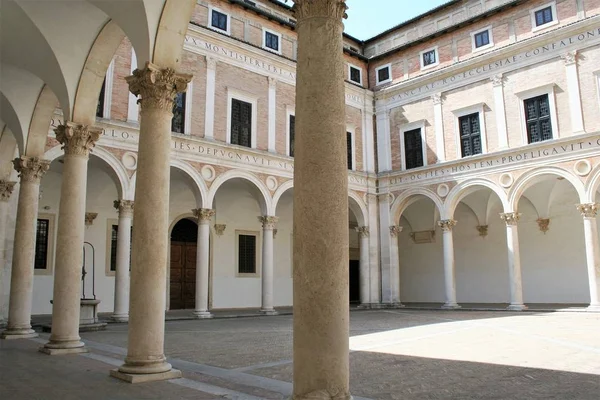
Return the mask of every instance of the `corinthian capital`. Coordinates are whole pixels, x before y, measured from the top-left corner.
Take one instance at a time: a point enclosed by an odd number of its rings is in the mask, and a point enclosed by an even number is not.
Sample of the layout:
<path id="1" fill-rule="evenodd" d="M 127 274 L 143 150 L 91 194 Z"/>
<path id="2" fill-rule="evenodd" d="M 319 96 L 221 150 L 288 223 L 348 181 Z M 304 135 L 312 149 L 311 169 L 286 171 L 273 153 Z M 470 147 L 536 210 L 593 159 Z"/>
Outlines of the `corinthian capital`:
<path id="1" fill-rule="evenodd" d="M 595 218 L 600 204 L 598 203 L 588 203 L 584 204 L 580 204 L 576 205 L 577 208 L 584 218 Z"/>
<path id="2" fill-rule="evenodd" d="M 197 217 L 200 222 L 207 222 L 211 220 L 211 218 L 215 215 L 216 211 L 212 209 L 208 209 L 201 208 L 192 210 L 193 213 L 195 217 Z"/>
<path id="3" fill-rule="evenodd" d="M 348 9 L 345 0 L 295 0 L 293 8 L 296 17 L 299 21 L 303 19 L 314 17 L 324 17 L 333 18 L 337 20 L 346 19 L 347 17 L 346 10 Z"/>
<path id="4" fill-rule="evenodd" d="M 396 225 L 395 226 L 391 226 L 389 227 L 390 231 L 390 235 L 393 237 L 396 237 L 402 232 L 403 228 L 402 226 Z"/>
<path id="5" fill-rule="evenodd" d="M 63 125 L 60 125 L 55 129 L 56 139 L 61 143 L 66 155 L 71 155 L 88 157 L 91 150 L 95 145 L 103 131 L 99 128 L 83 125 L 76 124 L 72 122 L 67 122 Z"/>
<path id="6" fill-rule="evenodd" d="M 359 227 L 355 227 L 356 233 L 357 231 L 360 238 L 364 238 L 369 237 L 370 232 L 368 226 L 357 226 Z"/>
<path id="7" fill-rule="evenodd" d="M 442 231 L 447 232 L 451 231 L 453 227 L 457 224 L 457 221 L 456 221 L 452 219 L 445 219 L 447 220 L 442 220 L 438 221 L 438 227 L 439 225 L 442 230 Z"/>
<path id="8" fill-rule="evenodd" d="M 0 180 L 0 201 L 8 201 L 14 189 L 16 182 L 7 181 L 3 180 Z"/>
<path id="9" fill-rule="evenodd" d="M 272 230 L 274 229 L 276 223 L 278 222 L 279 218 L 274 216 L 259 216 L 258 218 L 261 223 L 262 223 L 263 229 Z"/>
<path id="10" fill-rule="evenodd" d="M 507 226 L 513 226 L 517 225 L 519 220 L 520 220 L 521 214 L 516 212 L 513 212 L 509 213 L 502 213 L 500 214 L 500 218 L 505 222 Z"/>
<path id="11" fill-rule="evenodd" d="M 130 200 L 115 200 L 113 204 L 114 208 L 117 210 L 120 217 L 132 217 L 133 215 L 134 205 L 134 201 Z"/>
<path id="12" fill-rule="evenodd" d="M 187 85 L 192 80 L 192 75 L 177 73 L 174 69 L 168 68 L 162 69 L 148 61 L 142 69 L 136 69 L 131 76 L 125 78 L 129 86 L 130 92 L 137 96 L 141 96 L 140 102 L 142 109 L 159 109 L 165 111 L 172 112 L 174 99 L 178 92 L 185 92 Z"/>
<path id="13" fill-rule="evenodd" d="M 39 184 L 43 176 L 48 170 L 50 166 L 50 161 L 34 157 L 22 156 L 13 160 L 13 164 L 15 169 L 19 174 L 21 182 L 35 183 Z"/>

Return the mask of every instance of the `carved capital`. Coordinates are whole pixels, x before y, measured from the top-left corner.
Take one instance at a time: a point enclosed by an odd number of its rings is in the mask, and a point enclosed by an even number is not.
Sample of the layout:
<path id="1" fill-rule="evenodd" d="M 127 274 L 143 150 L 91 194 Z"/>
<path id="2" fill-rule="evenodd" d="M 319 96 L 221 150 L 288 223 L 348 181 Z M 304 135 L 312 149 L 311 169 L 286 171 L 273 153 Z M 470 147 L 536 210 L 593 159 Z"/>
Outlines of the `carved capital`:
<path id="1" fill-rule="evenodd" d="M 584 218 L 595 218 L 597 214 L 598 209 L 600 205 L 599 203 L 588 203 L 584 204 L 580 204 L 576 205 L 577 208 Z"/>
<path id="2" fill-rule="evenodd" d="M 0 201 L 8 201 L 14 189 L 16 182 L 1 180 L 0 181 Z"/>
<path id="3" fill-rule="evenodd" d="M 446 220 L 442 220 L 438 221 L 438 226 L 443 230 L 441 231 L 447 232 L 451 231 L 453 227 L 457 224 L 457 221 L 452 219 L 448 219 Z"/>
<path id="4" fill-rule="evenodd" d="M 370 232 L 368 226 L 356 226 L 355 229 L 359 236 L 359 238 L 364 238 L 369 237 Z"/>
<path id="5" fill-rule="evenodd" d="M 294 2 L 293 11 L 299 23 L 304 19 L 307 19 L 315 17 L 319 17 L 332 18 L 340 21 L 347 18 L 346 11 L 348 8 L 344 0 L 295 0 Z"/>
<path id="6" fill-rule="evenodd" d="M 273 230 L 275 226 L 279 219 L 279 217 L 271 216 L 259 216 L 258 219 L 262 224 L 263 229 L 268 230 Z"/>
<path id="7" fill-rule="evenodd" d="M 217 236 L 221 236 L 223 235 L 226 228 L 226 225 L 224 224 L 215 224 L 214 227 L 215 232 Z"/>
<path id="8" fill-rule="evenodd" d="M 566 66 L 578 64 L 577 63 L 577 51 L 574 50 L 563 55 L 561 57 L 564 61 Z"/>
<path id="9" fill-rule="evenodd" d="M 397 225 L 395 226 L 391 226 L 389 227 L 390 231 L 390 235 L 393 237 L 396 237 L 402 232 L 403 228 L 402 226 Z"/>
<path id="10" fill-rule="evenodd" d="M 537 221 L 540 231 L 546 234 L 549 230 L 550 219 L 548 219 L 539 218 Z"/>
<path id="11" fill-rule="evenodd" d="M 39 184 L 44 175 L 49 169 L 50 165 L 50 161 L 34 157 L 22 156 L 13 160 L 14 169 L 17 171 L 22 182 L 34 183 Z"/>
<path id="12" fill-rule="evenodd" d="M 61 143 L 66 155 L 70 155 L 87 157 L 102 133 L 102 128 L 76 124 L 72 122 L 67 122 L 63 125 L 60 125 L 55 129 L 56 139 Z"/>
<path id="13" fill-rule="evenodd" d="M 275 88 L 277 84 L 277 80 L 273 77 L 268 77 L 268 80 L 269 88 Z"/>
<path id="14" fill-rule="evenodd" d="M 505 80 L 505 79 L 502 74 L 497 74 L 490 78 L 494 87 L 503 86 L 504 86 Z"/>
<path id="15" fill-rule="evenodd" d="M 217 65 L 217 61 L 215 58 L 209 57 L 207 55 L 206 60 L 207 69 L 214 70 L 215 70 Z"/>
<path id="16" fill-rule="evenodd" d="M 366 202 L 370 204 L 372 203 L 376 204 L 378 198 L 376 194 L 372 194 L 370 193 L 366 195 Z"/>
<path id="17" fill-rule="evenodd" d="M 443 98 L 441 93 L 436 93 L 431 96 L 432 101 L 434 105 L 441 105 L 443 102 Z"/>
<path id="18" fill-rule="evenodd" d="M 197 217 L 200 222 L 202 222 L 206 221 L 206 222 L 210 221 L 215 214 L 216 214 L 216 210 L 210 209 L 198 208 L 200 209 L 196 209 L 192 210 L 193 213 L 195 217 Z"/>
<path id="19" fill-rule="evenodd" d="M 502 213 L 500 214 L 500 218 L 505 222 L 507 226 L 516 226 L 518 223 L 520 219 L 521 215 L 521 213 L 513 212 L 509 213 Z"/>
<path id="20" fill-rule="evenodd" d="M 133 215 L 134 205 L 134 201 L 130 200 L 115 200 L 113 203 L 114 208 L 117 210 L 120 217 L 132 217 Z"/>
<path id="21" fill-rule="evenodd" d="M 157 65 L 147 62 L 143 69 L 136 69 L 131 76 L 125 78 L 129 86 L 130 91 L 135 95 L 141 97 L 139 101 L 142 111 L 148 109 L 159 109 L 167 112 L 172 113 L 173 105 L 177 93 L 185 92 L 187 88 L 187 84 L 191 81 L 193 75 L 177 73 L 174 69 L 168 68 L 161 69 Z"/>
<path id="22" fill-rule="evenodd" d="M 480 225 L 476 227 L 477 231 L 479 232 L 479 236 L 484 237 L 486 237 L 488 234 L 488 225 Z"/>
<path id="23" fill-rule="evenodd" d="M 91 226 L 98 215 L 98 213 L 85 212 L 85 225 L 87 226 Z"/>

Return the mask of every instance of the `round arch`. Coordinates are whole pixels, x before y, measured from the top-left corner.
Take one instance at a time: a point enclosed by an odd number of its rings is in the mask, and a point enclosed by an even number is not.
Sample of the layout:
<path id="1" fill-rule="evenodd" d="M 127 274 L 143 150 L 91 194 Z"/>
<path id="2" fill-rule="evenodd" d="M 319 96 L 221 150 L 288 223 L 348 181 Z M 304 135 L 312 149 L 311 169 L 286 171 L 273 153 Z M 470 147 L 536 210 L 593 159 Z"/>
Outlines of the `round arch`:
<path id="1" fill-rule="evenodd" d="M 510 211 L 509 206 L 508 199 L 505 192 L 500 187 L 490 180 L 480 178 L 462 182 L 455 186 L 449 193 L 444 203 L 448 218 L 452 218 L 456 208 L 461 201 L 463 199 L 470 194 L 482 188 L 488 188 L 499 197 L 505 212 Z"/>
<path id="2" fill-rule="evenodd" d="M 350 210 L 353 212 L 357 219 L 359 226 L 367 226 L 369 221 L 367 207 L 359 196 L 353 191 L 349 191 L 348 196 L 348 202 Z"/>
<path id="3" fill-rule="evenodd" d="M 277 207 L 281 198 L 288 190 L 292 189 L 294 185 L 293 180 L 289 180 L 280 186 L 276 191 L 273 196 L 272 203 L 272 210 L 271 210 L 269 215 L 276 215 Z"/>
<path id="4" fill-rule="evenodd" d="M 519 177 L 513 186 L 508 196 L 508 204 L 509 208 L 506 212 L 517 211 L 518 202 L 525 191 L 532 186 L 542 180 L 549 175 L 552 175 L 564 178 L 571 183 L 579 198 L 580 202 L 584 202 L 586 197 L 585 194 L 585 188 L 582 182 L 575 176 L 562 168 L 549 166 L 550 167 L 541 167 L 528 171 Z"/>
<path id="5" fill-rule="evenodd" d="M 204 181 L 196 169 L 195 169 L 187 162 L 175 159 L 172 159 L 170 163 L 171 168 L 174 168 L 181 171 L 183 173 L 191 180 L 192 186 L 192 191 L 194 194 L 196 201 L 197 207 L 202 208 L 211 208 L 206 206 L 208 197 L 208 189 Z"/>
<path id="6" fill-rule="evenodd" d="M 243 179 L 253 184 L 261 194 L 257 200 L 258 200 L 261 210 L 264 215 L 271 215 L 268 213 L 273 210 L 271 197 L 265 184 L 256 176 L 248 172 L 240 170 L 229 170 L 214 180 L 210 188 L 205 204 L 205 208 L 213 208 L 216 194 L 220 186 L 221 186 L 226 182 L 232 179 Z"/>
<path id="7" fill-rule="evenodd" d="M 585 203 L 595 203 L 596 193 L 600 187 L 600 164 L 594 168 L 590 174 L 585 184 Z"/>
<path id="8" fill-rule="evenodd" d="M 412 188 L 403 192 L 397 197 L 392 206 L 391 211 L 394 223 L 400 220 L 401 216 L 408 206 L 423 197 L 429 198 L 434 204 L 441 218 L 446 219 L 446 214 L 444 211 L 444 205 L 442 201 L 435 193 L 428 189 L 424 188 Z"/>

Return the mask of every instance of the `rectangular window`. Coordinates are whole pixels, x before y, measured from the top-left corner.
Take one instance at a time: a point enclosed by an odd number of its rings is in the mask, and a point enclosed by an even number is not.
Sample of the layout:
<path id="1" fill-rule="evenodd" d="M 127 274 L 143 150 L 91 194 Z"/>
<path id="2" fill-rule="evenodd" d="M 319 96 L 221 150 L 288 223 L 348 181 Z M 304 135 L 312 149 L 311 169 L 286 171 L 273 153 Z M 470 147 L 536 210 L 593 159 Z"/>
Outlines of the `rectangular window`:
<path id="1" fill-rule="evenodd" d="M 553 16 L 552 9 L 551 5 L 535 12 L 535 21 L 536 27 L 549 23 L 553 21 Z"/>
<path id="2" fill-rule="evenodd" d="M 232 99 L 231 124 L 231 143 L 247 147 L 252 147 L 251 139 L 252 119 L 252 104 L 236 99 Z"/>
<path id="3" fill-rule="evenodd" d="M 39 270 L 47 270 L 48 253 L 49 237 L 49 233 L 50 219 L 38 219 L 37 222 L 36 240 L 35 251 L 35 256 L 34 269 Z"/>
<path id="4" fill-rule="evenodd" d="M 250 235 L 238 234 L 238 273 L 243 274 L 257 274 L 256 265 L 256 236 Z"/>
<path id="5" fill-rule="evenodd" d="M 290 115 L 289 120 L 289 156 L 294 157 L 294 149 L 295 129 L 295 117 L 294 115 Z"/>
<path id="6" fill-rule="evenodd" d="M 422 137 L 421 132 L 421 128 L 411 130 L 403 132 L 404 138 L 404 152 L 406 169 L 411 169 L 420 167 L 424 166 Z"/>
<path id="7" fill-rule="evenodd" d="M 97 117 L 102 118 L 104 117 L 105 94 L 106 86 L 106 78 L 105 78 L 102 84 L 97 106 L 96 115 Z"/>
<path id="8" fill-rule="evenodd" d="M 462 157 L 471 156 L 482 153 L 481 131 L 480 127 L 479 112 L 459 117 L 460 140 L 461 142 Z"/>
<path id="9" fill-rule="evenodd" d="M 351 81 L 360 85 L 362 84 L 361 70 L 352 66 L 349 67 L 350 72 L 349 75 L 350 75 L 350 79 Z"/>
<path id="10" fill-rule="evenodd" d="M 427 51 L 422 52 L 421 56 L 422 68 L 425 67 L 432 66 L 437 64 L 437 54 L 436 49 L 432 49 Z"/>
<path id="11" fill-rule="evenodd" d="M 529 143 L 533 143 L 552 139 L 552 128 L 550 106 L 548 94 L 543 95 L 524 100 L 525 114 L 525 120 L 527 129 L 528 141 Z"/>
<path id="12" fill-rule="evenodd" d="M 353 169 L 353 153 L 352 138 L 352 134 L 351 132 L 347 132 L 347 161 L 348 169 L 351 170 Z"/>
<path id="13" fill-rule="evenodd" d="M 265 42 L 264 46 L 267 48 L 272 50 L 276 52 L 279 52 L 279 36 L 275 34 L 268 31 L 265 31 Z"/>
<path id="14" fill-rule="evenodd" d="M 475 48 L 479 48 L 490 44 L 489 30 L 485 30 L 474 35 L 475 47 Z"/>
<path id="15" fill-rule="evenodd" d="M 390 70 L 390 66 L 385 66 L 378 69 L 377 68 L 376 74 L 377 80 L 377 84 L 379 84 L 387 82 L 391 80 Z"/>
<path id="16" fill-rule="evenodd" d="M 223 31 L 228 32 L 228 15 L 215 10 L 212 10 L 211 19 L 211 26 L 218 29 Z"/>
<path id="17" fill-rule="evenodd" d="M 177 94 L 173 104 L 172 132 L 180 133 L 184 133 L 185 123 L 185 113 L 186 97 L 186 93 L 182 92 Z"/>

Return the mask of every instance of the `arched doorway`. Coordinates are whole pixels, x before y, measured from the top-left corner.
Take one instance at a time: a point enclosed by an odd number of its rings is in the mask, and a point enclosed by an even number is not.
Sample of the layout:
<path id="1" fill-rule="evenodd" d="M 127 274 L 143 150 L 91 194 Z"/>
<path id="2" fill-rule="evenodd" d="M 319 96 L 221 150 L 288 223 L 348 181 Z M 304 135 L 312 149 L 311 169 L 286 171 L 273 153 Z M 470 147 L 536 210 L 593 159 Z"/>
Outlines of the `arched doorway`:
<path id="1" fill-rule="evenodd" d="M 170 309 L 195 309 L 196 278 L 196 266 L 197 244 L 198 226 L 192 219 L 185 218 L 177 222 L 171 233 L 170 279 Z"/>

